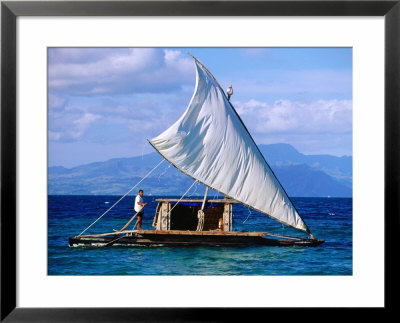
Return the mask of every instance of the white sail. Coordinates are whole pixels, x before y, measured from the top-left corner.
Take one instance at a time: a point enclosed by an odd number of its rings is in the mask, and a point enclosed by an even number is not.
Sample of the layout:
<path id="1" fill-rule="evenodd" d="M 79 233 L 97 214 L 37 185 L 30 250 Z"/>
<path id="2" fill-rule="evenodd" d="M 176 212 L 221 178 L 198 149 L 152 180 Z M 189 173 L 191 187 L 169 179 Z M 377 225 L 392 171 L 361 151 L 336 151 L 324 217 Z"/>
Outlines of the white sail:
<path id="1" fill-rule="evenodd" d="M 195 60 L 196 66 L 196 88 L 188 107 L 178 121 L 158 136 L 150 141 L 153 147 L 166 159 L 181 171 L 209 187 L 221 193 L 296 229 L 310 233 L 308 229 L 281 185 L 267 163 L 238 115 L 228 100 L 219 84 L 211 74 L 202 64 Z"/>

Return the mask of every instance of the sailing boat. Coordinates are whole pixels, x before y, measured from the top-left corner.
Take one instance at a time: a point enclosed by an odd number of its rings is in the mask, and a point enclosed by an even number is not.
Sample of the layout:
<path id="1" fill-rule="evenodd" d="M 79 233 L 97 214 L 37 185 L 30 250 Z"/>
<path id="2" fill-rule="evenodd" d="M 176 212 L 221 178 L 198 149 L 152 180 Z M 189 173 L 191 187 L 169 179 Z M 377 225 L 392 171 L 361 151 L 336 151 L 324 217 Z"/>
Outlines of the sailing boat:
<path id="1" fill-rule="evenodd" d="M 192 56 L 196 67 L 196 84 L 193 96 L 185 112 L 174 124 L 158 136 L 149 141 L 150 145 L 166 160 L 180 171 L 206 187 L 204 199 L 157 199 L 158 204 L 153 223 L 155 230 L 125 230 L 132 219 L 119 231 L 108 233 L 76 236 L 69 239 L 69 245 L 101 244 L 105 245 L 120 244 L 166 244 L 170 245 L 195 244 L 239 245 L 248 244 L 257 244 L 279 246 L 317 246 L 325 242 L 314 237 L 270 167 L 239 116 L 230 101 L 231 87 L 227 95 L 214 77 L 204 65 Z M 291 236 L 262 232 L 233 231 L 232 212 L 234 203 L 240 203 L 264 214 L 275 220 L 306 234 L 308 237 Z M 224 199 L 207 199 L 207 193 L 209 188 L 224 195 Z"/>

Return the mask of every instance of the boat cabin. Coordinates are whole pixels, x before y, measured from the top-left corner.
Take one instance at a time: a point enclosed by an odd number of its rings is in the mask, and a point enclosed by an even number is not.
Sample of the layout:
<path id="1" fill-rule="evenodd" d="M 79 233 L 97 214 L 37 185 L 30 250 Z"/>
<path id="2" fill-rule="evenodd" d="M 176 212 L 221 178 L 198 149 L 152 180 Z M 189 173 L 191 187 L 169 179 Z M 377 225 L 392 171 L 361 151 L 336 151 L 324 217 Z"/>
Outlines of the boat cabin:
<path id="1" fill-rule="evenodd" d="M 211 199 L 206 201 L 203 207 L 203 199 L 185 199 L 181 200 L 177 199 L 157 199 L 158 204 L 156 210 L 153 225 L 157 230 L 166 231 L 170 230 L 193 231 L 222 231 L 227 232 L 232 231 L 232 204 L 237 202 L 231 199 Z"/>

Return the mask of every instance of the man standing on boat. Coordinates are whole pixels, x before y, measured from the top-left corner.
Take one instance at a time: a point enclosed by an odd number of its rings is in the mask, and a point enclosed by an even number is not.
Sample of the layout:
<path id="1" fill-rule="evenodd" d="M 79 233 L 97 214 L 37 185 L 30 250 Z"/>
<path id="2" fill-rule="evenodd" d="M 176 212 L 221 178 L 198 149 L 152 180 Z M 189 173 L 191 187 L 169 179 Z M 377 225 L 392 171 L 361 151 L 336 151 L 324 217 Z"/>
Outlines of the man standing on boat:
<path id="1" fill-rule="evenodd" d="M 147 206 L 147 203 L 144 203 L 143 200 L 143 190 L 139 190 L 138 194 L 135 199 L 135 203 L 134 208 L 135 212 L 137 212 L 137 218 L 138 216 L 137 225 L 137 230 L 141 230 L 141 226 L 144 213 L 143 209 L 146 204 Z"/>

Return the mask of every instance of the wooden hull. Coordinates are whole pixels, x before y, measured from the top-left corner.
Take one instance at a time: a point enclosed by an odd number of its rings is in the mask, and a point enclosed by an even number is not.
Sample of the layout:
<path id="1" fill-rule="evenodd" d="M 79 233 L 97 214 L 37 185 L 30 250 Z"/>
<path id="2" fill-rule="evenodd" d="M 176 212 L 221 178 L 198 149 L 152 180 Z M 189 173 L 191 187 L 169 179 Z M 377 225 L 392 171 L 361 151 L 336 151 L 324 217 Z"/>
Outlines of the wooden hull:
<path id="1" fill-rule="evenodd" d="M 114 233 L 69 237 L 69 246 L 99 246 L 122 245 L 146 245 L 144 246 L 157 245 L 173 246 L 182 245 L 219 245 L 230 246 L 253 245 L 284 246 L 305 246 L 314 247 L 323 243 L 323 240 L 314 239 L 307 239 L 281 236 L 277 237 L 266 237 L 270 234 L 259 232 L 244 232 L 198 231 L 184 231 L 172 230 L 168 231 L 150 230 L 143 230 L 139 231 L 131 231 L 121 234 Z"/>

